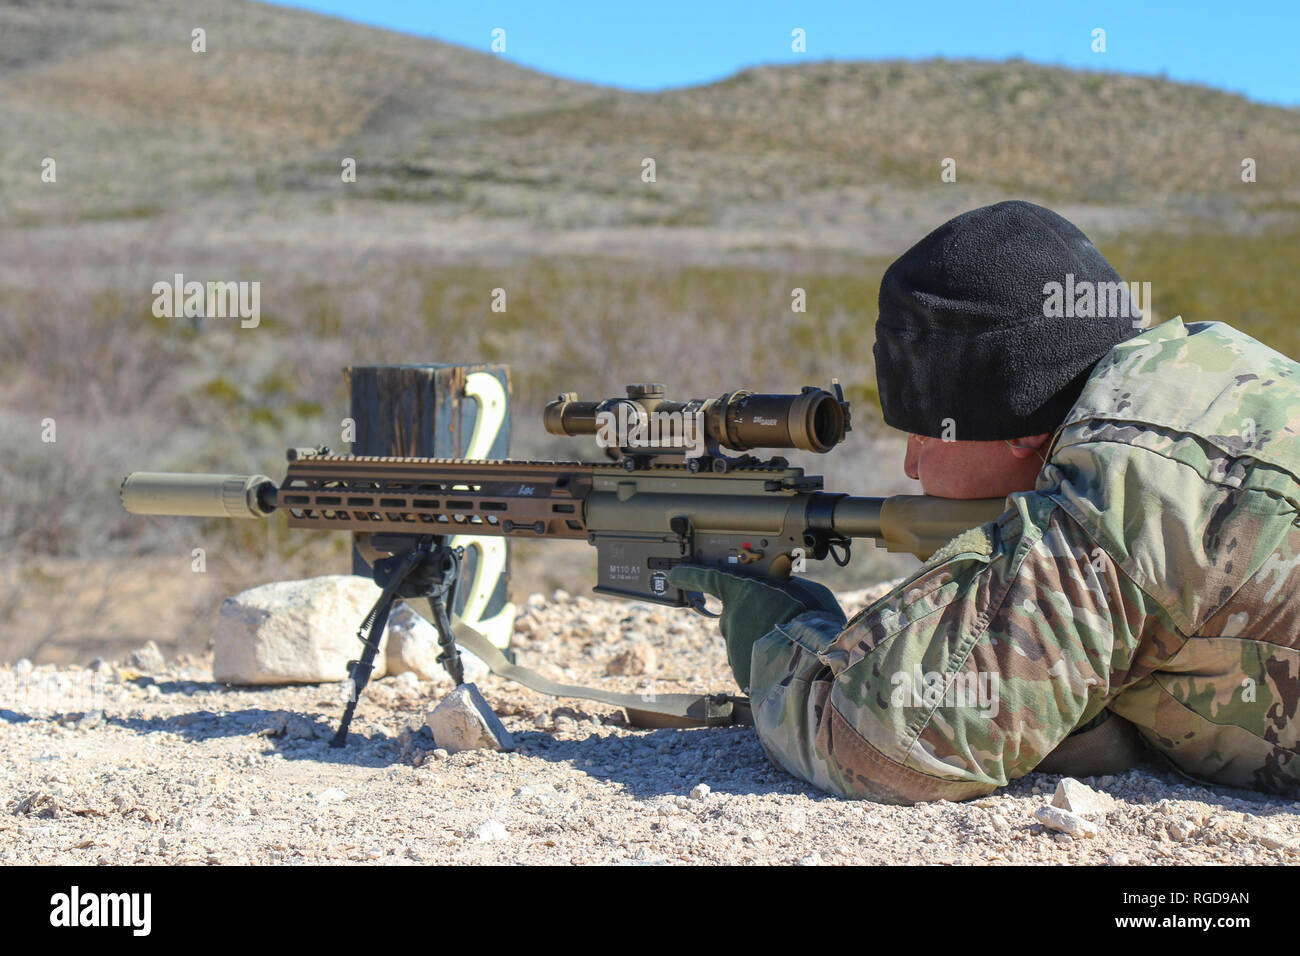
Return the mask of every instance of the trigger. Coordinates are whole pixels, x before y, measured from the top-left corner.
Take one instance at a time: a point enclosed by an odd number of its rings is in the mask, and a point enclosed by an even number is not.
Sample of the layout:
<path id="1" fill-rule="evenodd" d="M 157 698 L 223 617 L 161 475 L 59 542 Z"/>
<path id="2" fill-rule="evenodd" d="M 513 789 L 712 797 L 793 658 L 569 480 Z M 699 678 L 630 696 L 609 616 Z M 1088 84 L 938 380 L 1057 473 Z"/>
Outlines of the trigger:
<path id="1" fill-rule="evenodd" d="M 683 592 L 690 606 L 696 611 L 702 615 L 713 618 L 719 617 L 719 615 L 706 609 L 704 596 L 701 592 L 688 590 Z"/>

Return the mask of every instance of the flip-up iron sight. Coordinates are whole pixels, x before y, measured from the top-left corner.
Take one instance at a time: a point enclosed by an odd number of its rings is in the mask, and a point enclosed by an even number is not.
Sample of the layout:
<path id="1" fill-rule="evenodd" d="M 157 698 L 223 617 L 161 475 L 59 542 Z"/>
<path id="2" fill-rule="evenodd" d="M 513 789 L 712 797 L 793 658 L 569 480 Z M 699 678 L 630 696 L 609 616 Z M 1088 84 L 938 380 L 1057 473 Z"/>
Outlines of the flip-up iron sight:
<path id="1" fill-rule="evenodd" d="M 741 389 L 713 399 L 667 400 L 663 384 L 629 384 L 626 397 L 581 402 L 576 393 L 564 393 L 544 408 L 544 426 L 550 434 L 570 436 L 594 435 L 607 453 L 630 471 L 658 463 L 685 463 L 693 473 L 710 468 L 720 474 L 739 464 L 757 463 L 755 456 L 728 457 L 722 450 L 789 449 L 825 453 L 842 441 L 850 428 L 850 411 L 837 379 L 832 381 L 833 392 L 809 385 L 797 394 L 760 394 Z M 784 464 L 778 457 L 769 463 Z"/>

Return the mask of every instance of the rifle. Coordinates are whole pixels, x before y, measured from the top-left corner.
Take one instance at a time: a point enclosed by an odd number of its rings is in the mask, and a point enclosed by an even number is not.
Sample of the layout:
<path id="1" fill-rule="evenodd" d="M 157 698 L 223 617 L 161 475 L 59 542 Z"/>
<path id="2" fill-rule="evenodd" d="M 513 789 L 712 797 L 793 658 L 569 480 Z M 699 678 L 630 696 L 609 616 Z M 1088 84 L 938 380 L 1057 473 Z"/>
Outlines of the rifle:
<path id="1" fill-rule="evenodd" d="M 849 408 L 837 381 L 833 392 L 809 386 L 797 394 L 757 394 L 741 389 L 711 400 L 667 401 L 663 385 L 629 385 L 627 396 L 586 403 L 567 392 L 545 407 L 543 424 L 553 435 L 594 435 L 607 454 L 603 463 L 339 456 L 324 448 L 290 448 L 285 478 L 278 486 L 266 475 L 131 473 L 120 486 L 121 504 L 132 514 L 258 519 L 283 510 L 289 527 L 352 532 L 382 594 L 357 633 L 365 648 L 359 660 L 348 662 L 353 690 L 332 745 L 343 746 L 357 701 L 369 678 L 393 601 L 427 598 L 442 652 L 439 659 L 458 686 L 464 680 L 458 645 L 481 657 L 493 672 L 545 693 L 607 702 L 626 709 L 631 722 L 644 726 L 712 725 L 746 719 L 747 700 L 729 695 L 659 695 L 653 699 L 555 683 L 513 662 L 481 634 L 451 618 L 464 550 L 448 545 L 454 534 L 586 540 L 598 550 L 597 593 L 710 613 L 701 594 L 670 588 L 667 573 L 677 563 L 715 565 L 780 580 L 805 569 L 808 559 L 848 564 L 853 538 L 872 538 L 889 549 L 926 558 L 956 534 L 997 517 L 1004 509 L 1003 499 L 957 500 L 921 496 L 861 497 L 823 491 L 823 481 L 779 457 L 761 459 L 747 453 L 759 449 L 797 449 L 825 454 L 842 441 L 850 427 Z"/>

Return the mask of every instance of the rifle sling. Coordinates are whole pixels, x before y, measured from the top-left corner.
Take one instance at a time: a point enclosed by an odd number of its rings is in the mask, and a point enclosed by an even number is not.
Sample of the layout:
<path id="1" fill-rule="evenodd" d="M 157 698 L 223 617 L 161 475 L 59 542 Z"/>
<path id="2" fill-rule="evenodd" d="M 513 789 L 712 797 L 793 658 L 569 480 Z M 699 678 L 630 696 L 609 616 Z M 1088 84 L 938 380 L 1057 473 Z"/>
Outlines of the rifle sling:
<path id="1" fill-rule="evenodd" d="M 617 693 L 583 686 L 555 682 L 527 667 L 513 663 L 481 633 L 457 619 L 452 623 L 456 643 L 482 660 L 494 675 L 547 695 L 595 701 L 623 708 L 633 726 L 648 728 L 723 726 L 752 723 L 748 698 L 727 695 L 656 694 L 647 698 L 641 695 Z"/>

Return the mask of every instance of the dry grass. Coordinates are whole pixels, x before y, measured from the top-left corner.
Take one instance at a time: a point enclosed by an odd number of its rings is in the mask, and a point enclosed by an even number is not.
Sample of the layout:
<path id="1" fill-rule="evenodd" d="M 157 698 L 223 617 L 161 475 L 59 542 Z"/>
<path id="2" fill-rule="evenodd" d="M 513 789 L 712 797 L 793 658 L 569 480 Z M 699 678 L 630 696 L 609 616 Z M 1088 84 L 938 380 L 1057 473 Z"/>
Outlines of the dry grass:
<path id="1" fill-rule="evenodd" d="M 1152 231 L 1120 236 L 1102 244 L 1102 250 L 1114 263 L 1123 263 L 1123 274 L 1128 281 L 1151 281 L 1153 295 L 1162 316 L 1181 315 L 1185 321 L 1225 321 L 1291 357 L 1300 357 L 1300 278 L 1294 265 L 1300 261 L 1300 230 L 1289 229 L 1250 235 L 1196 232 L 1183 235 Z"/>

